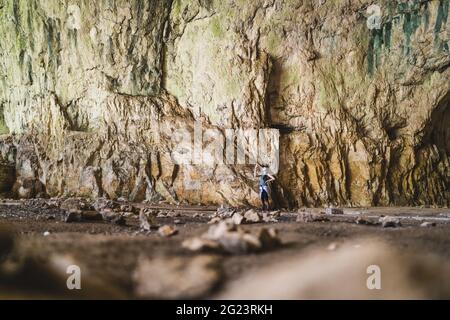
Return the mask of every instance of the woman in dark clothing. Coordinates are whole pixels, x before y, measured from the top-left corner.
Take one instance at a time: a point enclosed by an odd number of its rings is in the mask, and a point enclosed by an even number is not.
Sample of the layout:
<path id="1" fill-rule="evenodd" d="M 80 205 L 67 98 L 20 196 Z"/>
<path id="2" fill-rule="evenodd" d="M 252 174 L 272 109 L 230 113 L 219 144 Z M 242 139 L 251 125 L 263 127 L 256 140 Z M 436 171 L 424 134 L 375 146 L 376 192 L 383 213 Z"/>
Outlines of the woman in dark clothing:
<path id="1" fill-rule="evenodd" d="M 266 166 L 261 167 L 257 164 L 254 169 L 254 176 L 257 177 L 259 176 L 259 184 L 260 196 L 262 203 L 262 210 L 265 211 L 269 210 L 269 183 L 275 180 L 273 176 L 268 173 L 268 167 Z"/>

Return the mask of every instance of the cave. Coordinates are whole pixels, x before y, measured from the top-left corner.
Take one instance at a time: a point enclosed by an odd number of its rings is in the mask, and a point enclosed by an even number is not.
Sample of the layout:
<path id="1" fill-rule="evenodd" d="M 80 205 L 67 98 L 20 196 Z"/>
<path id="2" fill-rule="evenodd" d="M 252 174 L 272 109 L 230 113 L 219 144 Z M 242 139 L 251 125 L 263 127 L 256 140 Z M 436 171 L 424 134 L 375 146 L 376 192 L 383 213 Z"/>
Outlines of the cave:
<path id="1" fill-rule="evenodd" d="M 448 299 L 450 295 L 450 232 L 450 36 L 449 0 L 372 1 L 290 0 L 0 0 L 0 298 L 39 299 L 226 299 Z"/>

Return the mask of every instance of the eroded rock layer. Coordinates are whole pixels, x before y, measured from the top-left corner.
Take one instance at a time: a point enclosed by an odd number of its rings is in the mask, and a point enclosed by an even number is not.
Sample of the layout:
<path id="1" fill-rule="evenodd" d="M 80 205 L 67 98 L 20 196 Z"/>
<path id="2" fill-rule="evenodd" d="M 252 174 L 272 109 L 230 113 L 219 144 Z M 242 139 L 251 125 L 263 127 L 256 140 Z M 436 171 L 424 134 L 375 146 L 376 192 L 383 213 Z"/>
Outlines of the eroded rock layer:
<path id="1" fill-rule="evenodd" d="M 173 149 L 192 151 L 179 132 L 194 136 L 195 127 L 201 124 L 204 133 L 210 131 L 224 138 L 228 129 L 276 129 L 280 132 L 279 147 L 280 166 L 273 192 L 277 204 L 291 207 L 335 204 L 352 206 L 450 204 L 450 42 L 449 0 L 377 1 L 225 0 L 97 0 L 0 0 L 0 132 L 4 134 L 1 146 L 2 163 L 15 165 L 16 181 L 12 190 L 19 197 L 31 197 L 46 193 L 53 196 L 72 195 L 91 197 L 126 197 L 136 201 L 148 200 L 241 206 L 258 203 L 257 183 L 252 176 L 252 166 L 199 162 L 177 165 L 173 157 Z M 220 152 L 203 152 L 203 160 L 220 158 Z M 203 146 L 207 151 L 211 141 L 203 134 Z"/>

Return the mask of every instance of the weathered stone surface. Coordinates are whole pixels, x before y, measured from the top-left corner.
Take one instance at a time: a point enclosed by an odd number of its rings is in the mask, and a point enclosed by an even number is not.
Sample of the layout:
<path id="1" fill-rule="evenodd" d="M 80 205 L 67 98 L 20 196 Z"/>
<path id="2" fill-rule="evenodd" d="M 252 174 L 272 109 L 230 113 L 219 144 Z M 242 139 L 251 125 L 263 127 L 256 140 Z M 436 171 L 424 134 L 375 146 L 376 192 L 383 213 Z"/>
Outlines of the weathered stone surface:
<path id="1" fill-rule="evenodd" d="M 383 17 L 380 29 L 368 29 L 366 10 L 371 1 L 293 1 L 289 0 L 221 1 L 157 0 L 153 1 L 21 0 L 0 0 L 0 133 L 15 135 L 1 137 L 0 150 L 15 149 L 16 193 L 26 198 L 42 194 L 116 198 L 124 197 L 133 201 L 160 201 L 245 206 L 259 204 L 257 186 L 248 165 L 175 164 L 170 152 L 179 147 L 189 153 L 190 147 L 179 142 L 178 129 L 193 134 L 195 119 L 224 136 L 226 129 L 272 128 L 280 130 L 280 171 L 273 189 L 274 200 L 283 207 L 337 205 L 344 206 L 450 204 L 449 177 L 450 105 L 449 0 L 399 2 L 384 0 L 378 1 Z M 203 159 L 213 159 L 217 156 L 209 152 Z M 203 146 L 212 144 L 205 136 Z"/>

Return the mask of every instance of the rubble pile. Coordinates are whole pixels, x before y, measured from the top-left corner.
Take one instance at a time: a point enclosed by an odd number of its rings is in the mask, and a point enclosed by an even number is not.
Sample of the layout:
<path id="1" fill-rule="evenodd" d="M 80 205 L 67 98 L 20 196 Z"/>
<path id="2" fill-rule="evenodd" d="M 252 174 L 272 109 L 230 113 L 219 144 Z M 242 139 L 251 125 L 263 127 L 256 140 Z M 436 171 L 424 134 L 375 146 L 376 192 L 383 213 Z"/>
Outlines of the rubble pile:
<path id="1" fill-rule="evenodd" d="M 187 240 L 182 243 L 183 247 L 191 251 L 198 252 L 208 251 L 238 255 L 248 253 L 270 250 L 282 244 L 275 229 L 269 229 L 263 228 L 258 230 L 256 234 L 253 234 L 244 230 L 240 227 L 230 221 L 222 221 L 211 226 L 206 233 L 199 237 L 192 238 Z"/>

